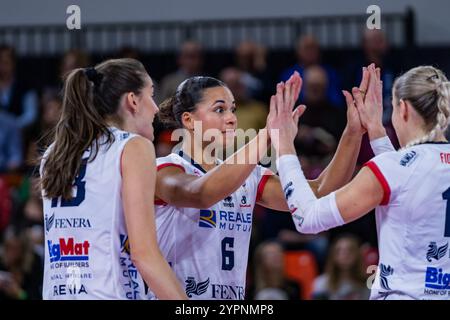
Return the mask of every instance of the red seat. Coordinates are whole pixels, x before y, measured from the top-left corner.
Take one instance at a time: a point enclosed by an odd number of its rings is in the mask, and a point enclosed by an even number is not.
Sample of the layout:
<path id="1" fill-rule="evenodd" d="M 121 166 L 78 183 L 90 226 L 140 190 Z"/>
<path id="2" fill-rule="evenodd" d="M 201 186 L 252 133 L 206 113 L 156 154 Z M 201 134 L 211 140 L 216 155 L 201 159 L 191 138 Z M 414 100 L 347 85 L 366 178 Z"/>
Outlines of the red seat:
<path id="1" fill-rule="evenodd" d="M 311 299 L 313 289 L 314 281 L 318 275 L 318 269 L 317 262 L 314 256 L 311 252 L 303 250 L 297 251 L 286 251 L 284 256 L 285 258 L 285 272 L 286 276 L 292 279 L 297 281 L 301 289 L 301 299 L 307 300 Z"/>
<path id="2" fill-rule="evenodd" d="M 0 231 L 2 231 L 8 226 L 10 219 L 12 204 L 10 193 L 6 180 L 2 177 L 0 177 Z"/>

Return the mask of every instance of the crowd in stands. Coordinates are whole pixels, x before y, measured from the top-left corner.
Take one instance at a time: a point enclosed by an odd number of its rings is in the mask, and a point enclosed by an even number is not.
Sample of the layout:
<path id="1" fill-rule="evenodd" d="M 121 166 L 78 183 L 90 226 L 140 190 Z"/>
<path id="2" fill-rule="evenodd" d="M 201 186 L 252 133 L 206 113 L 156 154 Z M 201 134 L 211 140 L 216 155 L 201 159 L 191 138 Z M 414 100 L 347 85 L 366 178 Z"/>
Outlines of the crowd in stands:
<path id="1" fill-rule="evenodd" d="M 322 49 L 317 39 L 311 35 L 301 36 L 290 52 L 271 52 L 260 44 L 249 41 L 241 42 L 233 52 L 205 52 L 200 44 L 194 41 L 186 41 L 175 55 L 171 54 L 171 63 L 159 63 L 157 57 L 127 47 L 108 56 L 93 56 L 79 49 L 70 50 L 61 57 L 19 57 L 14 47 L 0 45 L 0 299 L 41 299 L 44 247 L 44 219 L 40 194 L 37 187 L 39 174 L 38 158 L 51 140 L 51 130 L 58 121 L 62 105 L 60 94 L 63 76 L 72 69 L 89 66 L 109 57 L 132 57 L 143 61 L 155 83 L 157 103 L 161 102 L 172 94 L 183 80 L 191 76 L 206 75 L 217 77 L 227 84 L 236 99 L 238 128 L 259 130 L 265 126 L 269 100 L 277 82 L 287 80 L 294 71 L 300 72 L 304 82 L 299 101 L 309 107 L 300 121 L 300 129 L 295 144 L 307 178 L 316 178 L 333 156 L 346 122 L 346 108 L 342 89 L 348 90 L 360 83 L 361 68 L 373 62 L 382 69 L 384 109 L 383 121 L 394 144 L 398 146 L 391 122 L 391 90 L 395 77 L 413 64 L 422 64 L 420 58 L 403 59 L 412 53 L 390 48 L 387 38 L 380 30 L 365 31 L 359 51 L 341 50 L 328 51 Z M 302 235 L 295 231 L 290 215 L 258 207 L 255 211 L 251 248 L 252 257 L 249 263 L 247 299 L 367 299 L 369 292 L 367 285 L 367 267 L 377 263 L 376 246 L 376 229 L 373 214 L 346 226 L 317 235 Z M 309 278 L 294 278 L 286 273 L 289 262 L 286 258 L 288 253 L 302 253 L 311 271 Z M 158 156 L 166 156 L 177 142 L 170 141 L 171 131 L 156 123 L 155 148 Z M 363 141 L 358 160 L 358 167 L 373 157 L 367 137 Z M 41 62 L 49 68 L 35 67 Z"/>

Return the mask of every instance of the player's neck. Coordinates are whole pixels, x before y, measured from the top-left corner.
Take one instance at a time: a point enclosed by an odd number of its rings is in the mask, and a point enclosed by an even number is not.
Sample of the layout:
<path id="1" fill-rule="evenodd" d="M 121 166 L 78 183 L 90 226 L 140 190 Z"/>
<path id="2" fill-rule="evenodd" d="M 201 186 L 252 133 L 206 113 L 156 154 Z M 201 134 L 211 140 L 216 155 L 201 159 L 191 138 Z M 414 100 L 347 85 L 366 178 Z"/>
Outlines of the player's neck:
<path id="1" fill-rule="evenodd" d="M 414 132 L 410 134 L 410 139 L 409 137 L 408 141 L 415 141 L 422 138 L 423 137 L 429 133 L 425 132 L 427 131 L 421 130 L 418 132 Z M 426 142 L 447 142 L 447 140 L 444 134 L 442 133 L 440 133 L 433 139 Z"/>
<path id="2" fill-rule="evenodd" d="M 215 152 L 212 154 L 205 149 L 202 145 L 193 143 L 188 144 L 184 142 L 181 149 L 183 153 L 189 157 L 198 164 L 206 171 L 213 169 L 217 164 L 217 159 L 215 156 Z"/>

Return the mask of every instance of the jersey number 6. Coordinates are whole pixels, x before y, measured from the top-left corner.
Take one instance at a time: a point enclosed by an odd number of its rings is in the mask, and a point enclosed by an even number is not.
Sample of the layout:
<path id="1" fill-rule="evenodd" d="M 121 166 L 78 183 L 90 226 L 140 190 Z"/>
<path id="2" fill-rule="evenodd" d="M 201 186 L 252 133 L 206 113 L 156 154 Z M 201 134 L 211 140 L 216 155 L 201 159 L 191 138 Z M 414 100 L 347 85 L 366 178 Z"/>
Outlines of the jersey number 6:
<path id="1" fill-rule="evenodd" d="M 230 248 L 234 248 L 234 238 L 229 237 L 225 237 L 222 241 L 221 243 L 222 261 L 222 270 L 232 270 L 234 266 L 234 251 L 230 250 L 227 249 Z"/>

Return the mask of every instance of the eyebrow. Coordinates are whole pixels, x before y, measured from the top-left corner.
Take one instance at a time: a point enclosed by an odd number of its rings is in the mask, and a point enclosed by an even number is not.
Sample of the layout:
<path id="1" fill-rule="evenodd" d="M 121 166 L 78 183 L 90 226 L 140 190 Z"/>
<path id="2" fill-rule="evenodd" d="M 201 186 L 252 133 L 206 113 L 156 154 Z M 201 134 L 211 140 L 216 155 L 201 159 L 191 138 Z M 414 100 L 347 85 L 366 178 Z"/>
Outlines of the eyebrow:
<path id="1" fill-rule="evenodd" d="M 213 106 L 218 103 L 223 103 L 223 104 L 227 103 L 223 100 L 217 100 L 210 106 Z M 234 100 L 232 103 L 234 106 L 236 104 Z"/>

